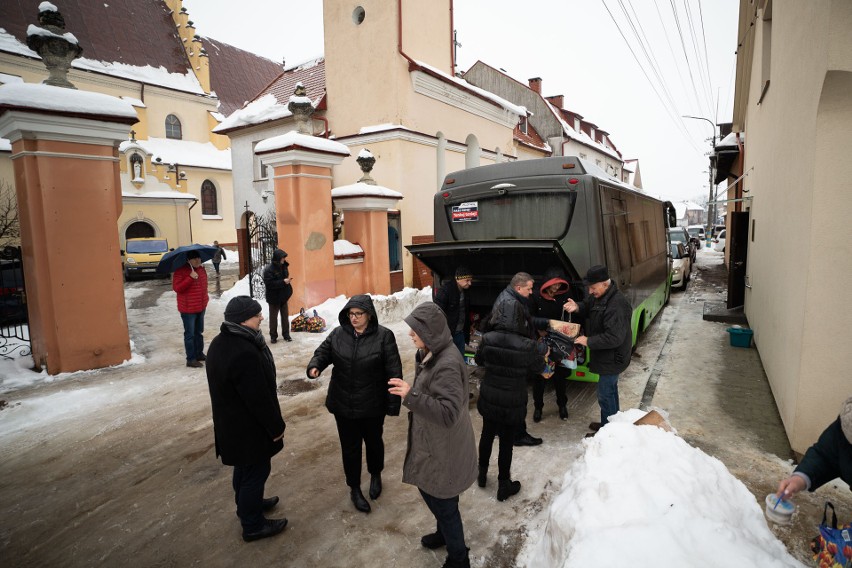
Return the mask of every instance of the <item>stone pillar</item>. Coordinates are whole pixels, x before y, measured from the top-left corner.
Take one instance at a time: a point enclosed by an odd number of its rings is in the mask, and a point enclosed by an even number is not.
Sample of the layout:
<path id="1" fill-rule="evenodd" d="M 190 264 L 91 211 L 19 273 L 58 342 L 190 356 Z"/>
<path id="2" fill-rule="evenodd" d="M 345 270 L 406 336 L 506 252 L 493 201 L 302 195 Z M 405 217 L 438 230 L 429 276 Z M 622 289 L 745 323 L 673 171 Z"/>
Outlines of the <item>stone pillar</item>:
<path id="1" fill-rule="evenodd" d="M 122 206 L 119 172 L 118 144 L 127 138 L 131 125 L 138 119 L 130 103 L 105 95 L 51 86 L 19 83 L 0 86 L 0 136 L 11 139 L 17 198 L 19 210 L 32 354 L 35 364 L 53 374 L 115 365 L 130 358 L 129 337 L 124 297 L 117 225 Z"/>

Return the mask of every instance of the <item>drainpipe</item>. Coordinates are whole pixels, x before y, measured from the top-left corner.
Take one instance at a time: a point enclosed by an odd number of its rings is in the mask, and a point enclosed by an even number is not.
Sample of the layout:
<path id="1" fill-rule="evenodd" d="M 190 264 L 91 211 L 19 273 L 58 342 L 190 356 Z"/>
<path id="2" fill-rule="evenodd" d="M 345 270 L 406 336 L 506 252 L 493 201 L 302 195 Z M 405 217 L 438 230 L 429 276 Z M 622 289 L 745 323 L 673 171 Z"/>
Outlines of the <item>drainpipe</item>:
<path id="1" fill-rule="evenodd" d="M 398 14 L 398 53 L 403 57 L 409 62 L 409 69 L 415 68 L 419 68 L 419 65 L 410 57 L 403 51 L 403 41 L 402 18 L 402 0 L 397 0 Z"/>
<path id="2" fill-rule="evenodd" d="M 456 39 L 454 33 L 454 13 L 453 0 L 450 0 L 449 10 L 450 20 L 450 52 L 451 62 L 450 75 L 455 77 L 455 47 Z"/>
<path id="3" fill-rule="evenodd" d="M 192 229 L 191 210 L 197 205 L 198 201 L 199 200 L 194 200 L 192 204 L 189 208 L 188 211 L 189 219 L 190 241 L 190 245 L 193 241 L 192 233 Z"/>
<path id="4" fill-rule="evenodd" d="M 328 139 L 329 135 L 329 126 L 328 119 L 325 117 L 315 116 L 310 117 L 315 120 L 318 120 L 324 123 L 324 132 L 323 137 Z"/>

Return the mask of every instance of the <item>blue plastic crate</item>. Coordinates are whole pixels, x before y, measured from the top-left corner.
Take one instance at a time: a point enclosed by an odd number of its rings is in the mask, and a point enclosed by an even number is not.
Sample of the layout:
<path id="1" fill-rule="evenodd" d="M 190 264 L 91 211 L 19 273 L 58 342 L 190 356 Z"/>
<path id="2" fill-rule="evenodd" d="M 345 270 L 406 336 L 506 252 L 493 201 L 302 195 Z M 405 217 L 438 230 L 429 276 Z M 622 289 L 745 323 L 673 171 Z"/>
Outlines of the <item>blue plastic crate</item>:
<path id="1" fill-rule="evenodd" d="M 733 327 L 726 329 L 730 336 L 730 345 L 736 347 L 750 348 L 753 336 L 753 330 L 749 329 Z"/>

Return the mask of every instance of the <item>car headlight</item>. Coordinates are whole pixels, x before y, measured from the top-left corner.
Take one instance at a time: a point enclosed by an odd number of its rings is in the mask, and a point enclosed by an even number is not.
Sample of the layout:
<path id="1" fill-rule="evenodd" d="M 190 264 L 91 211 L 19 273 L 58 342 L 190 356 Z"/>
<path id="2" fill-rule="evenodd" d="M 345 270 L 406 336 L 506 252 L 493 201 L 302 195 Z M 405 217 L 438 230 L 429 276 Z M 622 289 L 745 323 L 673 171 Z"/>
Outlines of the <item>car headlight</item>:
<path id="1" fill-rule="evenodd" d="M 132 257 L 128 257 L 125 262 L 129 264 L 135 264 L 136 262 L 136 260 Z"/>
<path id="2" fill-rule="evenodd" d="M 678 266 L 674 268 L 674 273 L 676 274 L 680 274 L 681 270 L 682 272 L 682 267 Z"/>

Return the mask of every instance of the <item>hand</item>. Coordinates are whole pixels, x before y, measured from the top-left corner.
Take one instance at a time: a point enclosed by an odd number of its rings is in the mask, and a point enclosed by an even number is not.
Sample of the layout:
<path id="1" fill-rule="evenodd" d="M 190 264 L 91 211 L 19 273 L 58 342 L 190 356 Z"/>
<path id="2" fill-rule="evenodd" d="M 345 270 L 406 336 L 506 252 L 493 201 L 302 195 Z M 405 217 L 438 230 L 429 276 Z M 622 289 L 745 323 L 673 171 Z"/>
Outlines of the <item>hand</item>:
<path id="1" fill-rule="evenodd" d="M 404 399 L 407 395 L 411 388 L 409 384 L 399 378 L 390 378 L 388 384 L 392 386 L 388 390 L 390 394 L 397 395 Z"/>
<path id="2" fill-rule="evenodd" d="M 806 482 L 801 476 L 793 475 L 788 478 L 781 481 L 779 484 L 776 496 L 781 499 L 786 499 L 805 489 L 806 487 Z"/>
<path id="3" fill-rule="evenodd" d="M 574 343 L 577 344 L 584 346 L 588 346 L 588 339 L 586 336 L 582 335 L 574 339 Z"/>
<path id="4" fill-rule="evenodd" d="M 308 370 L 308 375 L 312 378 L 318 378 L 320 374 L 320 372 L 318 368 L 314 367 Z"/>
<path id="5" fill-rule="evenodd" d="M 578 311 L 578 306 L 574 300 L 569 298 L 563 305 L 563 310 L 568 313 L 573 313 Z"/>
<path id="6" fill-rule="evenodd" d="M 193 270 L 191 270 L 191 274 L 190 275 L 192 279 L 198 279 L 198 273 Z"/>

